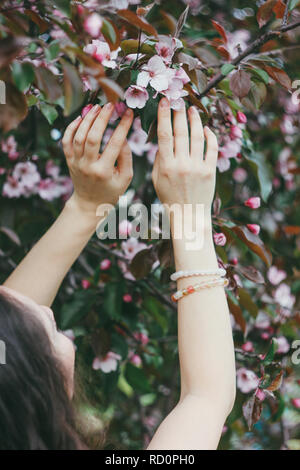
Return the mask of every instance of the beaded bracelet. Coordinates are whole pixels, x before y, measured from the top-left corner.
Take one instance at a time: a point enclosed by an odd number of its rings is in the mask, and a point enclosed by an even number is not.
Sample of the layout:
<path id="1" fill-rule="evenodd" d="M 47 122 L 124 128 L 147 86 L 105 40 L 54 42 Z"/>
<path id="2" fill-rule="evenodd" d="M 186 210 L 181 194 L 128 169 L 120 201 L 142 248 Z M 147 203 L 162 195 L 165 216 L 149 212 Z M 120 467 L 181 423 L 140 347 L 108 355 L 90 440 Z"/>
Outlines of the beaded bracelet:
<path id="1" fill-rule="evenodd" d="M 169 278 L 173 281 L 177 281 L 178 279 L 195 276 L 215 275 L 217 276 L 224 277 L 226 274 L 226 270 L 222 268 L 217 268 L 219 269 L 211 270 L 205 270 L 185 271 L 180 271 L 173 273 Z"/>
<path id="2" fill-rule="evenodd" d="M 176 302 L 185 296 L 195 292 L 195 291 L 207 288 L 210 288 L 218 286 L 227 287 L 230 281 L 226 278 L 221 279 L 217 278 L 210 281 L 206 282 L 199 283 L 192 286 L 189 286 L 183 289 L 178 290 L 176 293 L 171 296 L 171 299 L 175 302 Z"/>

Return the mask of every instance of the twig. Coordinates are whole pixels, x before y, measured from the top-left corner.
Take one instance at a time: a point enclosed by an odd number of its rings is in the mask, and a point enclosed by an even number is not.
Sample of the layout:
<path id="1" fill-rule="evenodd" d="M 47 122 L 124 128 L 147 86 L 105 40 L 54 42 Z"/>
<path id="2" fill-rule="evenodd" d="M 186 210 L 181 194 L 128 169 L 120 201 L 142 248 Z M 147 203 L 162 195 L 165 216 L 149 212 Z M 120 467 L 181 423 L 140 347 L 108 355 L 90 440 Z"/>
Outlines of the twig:
<path id="1" fill-rule="evenodd" d="M 258 38 L 251 44 L 240 54 L 232 61 L 230 63 L 235 66 L 237 65 L 244 59 L 250 55 L 258 48 L 270 40 L 286 32 L 294 29 L 300 26 L 300 21 L 299 21 L 286 25 L 282 25 L 279 29 L 269 31 L 264 34 Z M 210 81 L 205 89 L 199 96 L 201 98 L 207 95 L 210 90 L 216 87 L 225 77 L 222 73 L 217 75 Z"/>

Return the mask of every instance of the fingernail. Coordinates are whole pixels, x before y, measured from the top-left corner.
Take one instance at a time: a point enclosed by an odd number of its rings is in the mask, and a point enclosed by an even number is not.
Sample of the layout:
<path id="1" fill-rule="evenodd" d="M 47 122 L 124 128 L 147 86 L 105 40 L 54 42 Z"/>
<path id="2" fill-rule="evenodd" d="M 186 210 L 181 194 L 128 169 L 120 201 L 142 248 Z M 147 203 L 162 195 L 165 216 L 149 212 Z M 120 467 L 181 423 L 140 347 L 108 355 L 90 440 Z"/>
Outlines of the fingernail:
<path id="1" fill-rule="evenodd" d="M 197 113 L 198 112 L 195 106 L 191 106 L 190 110 L 194 113 Z"/>
<path id="2" fill-rule="evenodd" d="M 100 107 L 97 103 L 95 106 L 94 104 L 93 111 L 95 112 L 99 110 Z"/>
<path id="3" fill-rule="evenodd" d="M 169 102 L 167 98 L 163 98 L 160 103 L 161 107 L 166 108 L 169 106 Z"/>
<path id="4" fill-rule="evenodd" d="M 130 116 L 132 115 L 132 110 L 131 109 L 127 109 L 125 115 L 129 117 Z"/>
<path id="5" fill-rule="evenodd" d="M 83 118 L 79 115 L 75 120 L 75 122 L 76 122 L 82 119 Z"/>
<path id="6" fill-rule="evenodd" d="M 114 104 L 110 102 L 105 105 L 105 106 L 108 111 L 112 110 L 114 106 Z"/>

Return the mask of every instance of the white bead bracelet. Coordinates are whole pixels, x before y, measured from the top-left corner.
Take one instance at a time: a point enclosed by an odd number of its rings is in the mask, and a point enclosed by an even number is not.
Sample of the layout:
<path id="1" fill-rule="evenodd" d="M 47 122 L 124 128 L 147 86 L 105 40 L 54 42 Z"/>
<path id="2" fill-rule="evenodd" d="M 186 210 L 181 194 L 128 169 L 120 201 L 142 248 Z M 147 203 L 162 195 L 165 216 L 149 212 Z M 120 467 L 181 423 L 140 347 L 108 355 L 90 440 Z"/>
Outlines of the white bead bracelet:
<path id="1" fill-rule="evenodd" d="M 222 268 L 217 268 L 219 269 L 211 270 L 205 270 L 185 271 L 180 271 L 173 273 L 169 278 L 173 281 L 177 281 L 178 279 L 195 276 L 202 276 L 211 275 L 223 277 L 226 275 L 226 270 Z"/>

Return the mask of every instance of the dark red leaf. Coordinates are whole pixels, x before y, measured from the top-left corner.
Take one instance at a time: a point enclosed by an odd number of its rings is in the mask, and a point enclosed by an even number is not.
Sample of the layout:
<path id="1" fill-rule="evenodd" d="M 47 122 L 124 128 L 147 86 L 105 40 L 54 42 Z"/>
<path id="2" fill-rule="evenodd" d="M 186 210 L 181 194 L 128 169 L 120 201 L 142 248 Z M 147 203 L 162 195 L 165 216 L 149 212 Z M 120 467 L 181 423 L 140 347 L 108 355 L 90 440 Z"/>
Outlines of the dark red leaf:
<path id="1" fill-rule="evenodd" d="M 133 11 L 127 10 L 119 10 L 117 13 L 120 17 L 128 22 L 132 25 L 150 35 L 156 36 L 156 38 L 158 34 L 155 28 L 140 17 L 136 15 Z"/>
<path id="2" fill-rule="evenodd" d="M 259 237 L 251 232 L 246 227 L 242 226 L 234 226 L 231 230 L 235 233 L 240 240 L 241 240 L 254 252 L 264 261 L 267 266 L 270 266 L 272 262 L 272 257 L 271 253 L 268 248 L 267 248 Z"/>
<path id="3" fill-rule="evenodd" d="M 258 10 L 257 16 L 257 20 L 260 28 L 264 26 L 270 19 L 272 15 L 274 6 L 277 2 L 277 0 L 267 0 L 266 2 L 262 4 Z"/>
<path id="4" fill-rule="evenodd" d="M 289 90 L 292 88 L 292 84 L 291 80 L 287 74 L 284 70 L 278 68 L 265 65 L 264 64 L 264 68 L 271 78 L 281 85 L 285 88 Z"/>
<path id="5" fill-rule="evenodd" d="M 258 422 L 260 418 L 262 410 L 262 402 L 256 397 L 255 393 L 243 406 L 243 414 L 246 421 L 248 425 L 249 430 L 251 430 L 254 424 Z"/>
<path id="6" fill-rule="evenodd" d="M 243 70 L 239 70 L 232 74 L 230 78 L 230 88 L 231 90 L 237 97 L 242 98 L 246 96 L 249 92 L 251 88 L 251 76 Z"/>
<path id="7" fill-rule="evenodd" d="M 228 40 L 227 35 L 225 30 L 222 25 L 221 25 L 217 22 L 214 20 L 212 20 L 212 22 L 213 26 L 216 30 L 221 36 L 225 44 L 226 42 L 227 44 Z"/>

